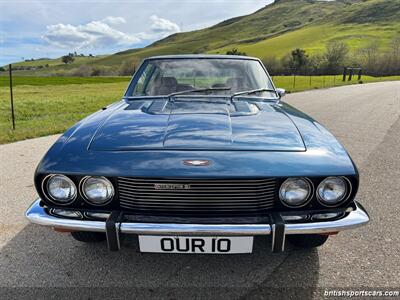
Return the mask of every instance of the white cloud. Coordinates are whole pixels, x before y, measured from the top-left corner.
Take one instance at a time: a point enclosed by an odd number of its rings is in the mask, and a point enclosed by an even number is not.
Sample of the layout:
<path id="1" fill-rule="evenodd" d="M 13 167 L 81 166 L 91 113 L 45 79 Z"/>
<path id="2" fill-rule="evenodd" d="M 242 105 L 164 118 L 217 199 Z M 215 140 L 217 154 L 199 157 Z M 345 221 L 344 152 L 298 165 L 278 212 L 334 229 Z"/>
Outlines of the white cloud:
<path id="1" fill-rule="evenodd" d="M 158 17 L 157 15 L 152 15 L 150 18 L 152 22 L 151 29 L 153 32 L 166 34 L 170 34 L 178 32 L 180 32 L 180 27 L 176 24 L 166 19 Z"/>
<path id="2" fill-rule="evenodd" d="M 74 26 L 74 25 L 61 23 L 53 25 L 46 26 L 47 32 L 41 37 L 50 44 L 57 47 L 71 49 L 69 50 L 80 49 L 92 49 L 105 48 L 111 45 L 118 46 L 131 46 L 147 40 L 157 39 L 180 31 L 179 26 L 169 20 L 153 15 L 150 16 L 151 24 L 147 32 L 140 32 L 133 34 L 125 33 L 114 28 L 117 25 L 125 24 L 126 20 L 122 17 L 109 16 L 97 21 L 92 21 L 86 24 Z"/>
<path id="3" fill-rule="evenodd" d="M 108 17 L 98 21 L 93 21 L 83 25 L 74 26 L 74 25 L 61 23 L 47 26 L 47 31 L 43 37 L 47 42 L 55 46 L 63 48 L 76 49 L 103 48 L 112 45 L 133 45 L 141 42 L 141 38 L 137 36 L 124 33 L 110 26 L 113 25 L 124 23 L 125 19 L 121 17 Z"/>
<path id="4" fill-rule="evenodd" d="M 109 16 L 103 19 L 102 18 L 102 22 L 110 25 L 116 25 L 125 24 L 126 22 L 126 21 L 123 17 L 119 17 Z"/>

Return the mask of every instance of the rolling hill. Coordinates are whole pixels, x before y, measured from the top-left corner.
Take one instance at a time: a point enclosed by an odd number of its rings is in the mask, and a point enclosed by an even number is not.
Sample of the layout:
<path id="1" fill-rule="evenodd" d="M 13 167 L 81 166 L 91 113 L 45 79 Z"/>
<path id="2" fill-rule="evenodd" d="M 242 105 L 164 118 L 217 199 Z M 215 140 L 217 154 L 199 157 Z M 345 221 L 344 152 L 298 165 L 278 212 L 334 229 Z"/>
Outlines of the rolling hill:
<path id="1" fill-rule="evenodd" d="M 373 43 L 383 50 L 388 48 L 393 38 L 400 35 L 400 0 L 338 0 L 334 1 L 312 0 L 276 0 L 275 2 L 249 15 L 238 17 L 224 21 L 211 27 L 199 30 L 174 34 L 141 49 L 134 49 L 90 60 L 79 60 L 67 66 L 63 65 L 58 59 L 58 63 L 50 63 L 48 68 L 36 71 L 40 73 L 52 70 L 76 67 L 81 64 L 115 67 L 119 66 L 125 61 L 131 61 L 136 64 L 145 57 L 164 54 L 201 53 L 218 53 L 225 54 L 228 49 L 236 48 L 250 55 L 265 59 L 272 57 L 280 58 L 295 48 L 302 48 L 312 53 L 323 51 L 327 42 L 336 41 L 346 42 L 352 50 L 363 48 Z M 28 66 L 30 62 L 24 62 L 20 64 Z"/>

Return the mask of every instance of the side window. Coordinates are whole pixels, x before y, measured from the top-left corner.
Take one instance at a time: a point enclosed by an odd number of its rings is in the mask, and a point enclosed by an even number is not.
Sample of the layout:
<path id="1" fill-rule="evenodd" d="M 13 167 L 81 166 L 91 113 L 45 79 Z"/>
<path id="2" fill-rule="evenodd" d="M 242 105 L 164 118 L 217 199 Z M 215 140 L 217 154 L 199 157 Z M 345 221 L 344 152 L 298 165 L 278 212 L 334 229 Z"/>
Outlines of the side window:
<path id="1" fill-rule="evenodd" d="M 136 84 L 133 95 L 141 96 L 146 95 L 146 86 L 147 88 L 149 82 L 152 78 L 155 72 L 154 73 L 154 69 L 157 68 L 152 64 L 151 63 L 147 65 L 145 69 L 142 73 L 139 79 Z"/>
<path id="2" fill-rule="evenodd" d="M 148 77 L 147 75 L 148 80 L 145 81 L 143 89 L 144 90 L 143 93 L 145 95 L 157 95 L 156 90 L 159 86 L 160 78 L 160 74 L 161 72 L 159 67 L 154 66 L 149 75 Z"/>

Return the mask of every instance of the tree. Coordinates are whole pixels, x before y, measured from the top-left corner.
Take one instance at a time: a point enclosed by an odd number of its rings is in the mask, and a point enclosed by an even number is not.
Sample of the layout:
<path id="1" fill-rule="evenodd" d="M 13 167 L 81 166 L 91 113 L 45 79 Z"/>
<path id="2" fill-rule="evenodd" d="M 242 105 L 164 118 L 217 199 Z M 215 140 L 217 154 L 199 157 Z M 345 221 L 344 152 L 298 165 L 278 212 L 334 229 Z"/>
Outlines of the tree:
<path id="1" fill-rule="evenodd" d="M 400 57 L 400 35 L 394 37 L 391 43 L 391 50 L 394 55 L 394 56 L 399 57 Z"/>
<path id="2" fill-rule="evenodd" d="M 289 69 L 292 73 L 297 74 L 301 71 L 305 71 L 304 70 L 308 63 L 308 55 L 307 55 L 305 50 L 297 48 L 297 49 L 292 50 L 290 56 L 285 59 L 285 63 Z"/>
<path id="3" fill-rule="evenodd" d="M 63 56 L 62 56 L 61 60 L 62 58 L 62 62 L 66 64 L 71 63 L 75 60 L 73 56 L 72 54 L 71 56 L 71 52 L 70 54 Z"/>
<path id="4" fill-rule="evenodd" d="M 240 55 L 244 56 L 248 55 L 244 52 L 240 52 L 237 48 L 233 48 L 233 49 L 227 51 L 226 54 L 227 55 Z"/>
<path id="5" fill-rule="evenodd" d="M 362 65 L 364 69 L 368 70 L 369 74 L 372 74 L 377 75 L 381 73 L 381 69 L 382 65 L 378 62 L 381 56 L 379 52 L 378 44 L 373 42 L 374 43 L 371 43 L 366 47 L 359 50 L 359 61 L 358 63 Z"/>
<path id="6" fill-rule="evenodd" d="M 349 50 L 348 45 L 342 42 L 329 42 L 326 46 L 326 51 L 324 56 L 325 62 L 325 72 L 328 73 L 332 74 L 336 74 L 341 71 L 344 65 L 348 55 Z"/>
<path id="7" fill-rule="evenodd" d="M 400 74 L 400 35 L 399 35 L 394 38 L 393 39 L 391 45 L 391 50 L 388 55 L 389 57 L 385 61 L 389 64 L 388 67 L 388 73 L 392 75 L 399 74 Z"/>
<path id="8" fill-rule="evenodd" d="M 324 59 L 323 59 L 322 55 L 321 55 L 315 54 L 317 55 L 314 55 L 309 58 L 308 67 L 309 75 L 320 75 L 322 72 L 322 68 Z"/>

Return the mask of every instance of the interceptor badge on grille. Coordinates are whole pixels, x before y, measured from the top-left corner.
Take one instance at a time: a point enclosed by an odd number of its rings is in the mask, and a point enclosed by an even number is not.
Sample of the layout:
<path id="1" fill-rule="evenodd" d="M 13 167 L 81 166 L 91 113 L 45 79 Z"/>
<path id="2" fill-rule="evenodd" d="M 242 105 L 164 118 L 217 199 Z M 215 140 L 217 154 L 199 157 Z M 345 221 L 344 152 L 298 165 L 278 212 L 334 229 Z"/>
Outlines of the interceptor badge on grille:
<path id="1" fill-rule="evenodd" d="M 191 188 L 189 184 L 166 184 L 157 183 L 153 185 L 156 190 L 187 190 Z"/>
<path id="2" fill-rule="evenodd" d="M 186 165 L 191 166 L 206 166 L 210 165 L 211 161 L 207 160 L 185 160 L 182 162 Z"/>

